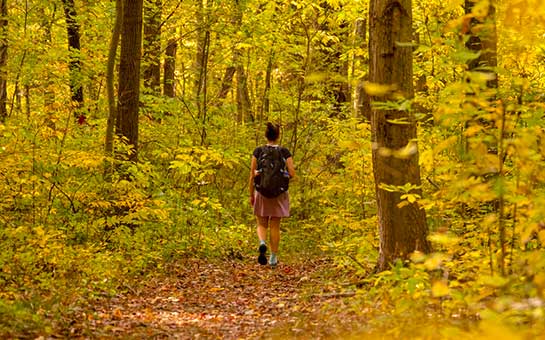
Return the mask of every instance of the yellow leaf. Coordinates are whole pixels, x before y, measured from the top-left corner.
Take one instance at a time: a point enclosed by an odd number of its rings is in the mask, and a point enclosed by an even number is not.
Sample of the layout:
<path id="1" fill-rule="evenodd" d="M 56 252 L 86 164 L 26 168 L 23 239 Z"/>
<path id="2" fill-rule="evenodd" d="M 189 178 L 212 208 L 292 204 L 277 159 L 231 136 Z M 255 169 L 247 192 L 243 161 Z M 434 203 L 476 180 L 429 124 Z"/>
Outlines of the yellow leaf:
<path id="1" fill-rule="evenodd" d="M 419 251 L 416 251 L 412 253 L 410 259 L 415 263 L 420 263 L 425 261 L 426 257 L 423 253 Z"/>
<path id="2" fill-rule="evenodd" d="M 432 233 L 428 238 L 430 241 L 435 242 L 441 244 L 445 246 L 452 246 L 458 243 L 459 242 L 459 238 L 455 236 L 451 235 L 447 233 Z"/>
<path id="3" fill-rule="evenodd" d="M 492 275 L 494 276 L 487 275 L 483 275 L 479 277 L 478 282 L 483 285 L 490 287 L 495 288 L 503 287 L 509 283 L 509 280 L 505 278 L 498 275 Z"/>
<path id="4" fill-rule="evenodd" d="M 427 258 L 424 264 L 425 268 L 429 270 L 434 270 L 439 268 L 442 264 L 445 259 L 446 261 L 446 257 L 445 255 L 438 253 L 434 253 L 436 254 L 432 254 L 429 258 Z"/>
<path id="5" fill-rule="evenodd" d="M 400 199 L 408 201 L 410 203 L 415 203 L 420 196 L 416 194 L 405 194 L 401 196 Z"/>
<path id="6" fill-rule="evenodd" d="M 397 86 L 388 84 L 382 84 L 367 82 L 365 82 L 363 86 L 366 93 L 371 96 L 385 96 L 392 92 L 396 90 Z"/>
<path id="7" fill-rule="evenodd" d="M 324 81 L 327 79 L 327 73 L 314 72 L 305 76 L 305 82 L 310 83 L 314 83 Z"/>
<path id="8" fill-rule="evenodd" d="M 475 126 L 471 126 L 465 130 L 464 135 L 470 137 L 475 135 L 483 129 L 483 127 L 478 125 L 473 125 Z"/>
<path id="9" fill-rule="evenodd" d="M 434 152 L 437 154 L 450 147 L 453 145 L 455 145 L 458 140 L 458 137 L 456 136 L 452 136 L 439 143 L 434 149 Z"/>
<path id="10" fill-rule="evenodd" d="M 417 143 L 413 141 L 410 141 L 406 146 L 400 149 L 399 149 L 394 152 L 394 156 L 399 159 L 408 159 L 410 158 L 418 152 Z"/>
<path id="11" fill-rule="evenodd" d="M 435 281 L 432 285 L 432 295 L 435 297 L 440 297 L 448 295 L 450 292 L 450 290 L 446 283 L 442 281 Z"/>
<path id="12" fill-rule="evenodd" d="M 542 244 L 545 244 L 545 230 L 542 230 L 538 232 L 538 237 L 539 239 Z"/>
<path id="13" fill-rule="evenodd" d="M 252 44 L 244 43 L 239 43 L 234 47 L 237 49 L 243 49 L 252 48 L 253 46 Z"/>
<path id="14" fill-rule="evenodd" d="M 480 1 L 476 2 L 472 9 L 472 14 L 476 17 L 480 19 L 485 19 L 488 14 L 490 6 L 489 1 L 485 0 Z"/>
<path id="15" fill-rule="evenodd" d="M 390 157 L 392 153 L 391 149 L 384 147 L 380 147 L 378 150 L 378 154 L 383 157 Z"/>
<path id="16" fill-rule="evenodd" d="M 533 280 L 534 284 L 541 289 L 545 289 L 545 273 L 541 272 L 536 274 Z"/>
<path id="17" fill-rule="evenodd" d="M 41 227 L 43 226 L 38 226 L 34 228 L 34 230 L 38 236 L 43 237 L 45 234 L 45 232 L 43 228 Z"/>

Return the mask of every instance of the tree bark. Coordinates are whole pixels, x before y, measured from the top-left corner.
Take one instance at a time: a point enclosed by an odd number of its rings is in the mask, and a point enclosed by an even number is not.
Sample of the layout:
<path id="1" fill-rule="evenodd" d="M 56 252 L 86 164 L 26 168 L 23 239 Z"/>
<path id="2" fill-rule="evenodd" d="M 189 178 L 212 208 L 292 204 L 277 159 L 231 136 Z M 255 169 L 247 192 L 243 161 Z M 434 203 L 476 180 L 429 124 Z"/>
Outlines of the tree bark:
<path id="1" fill-rule="evenodd" d="M 123 0 L 123 13 L 120 56 L 118 106 L 118 116 L 116 122 L 116 131 L 119 136 L 126 139 L 125 142 L 129 144 L 131 148 L 131 152 L 128 156 L 129 160 L 136 161 L 138 152 L 138 122 L 139 100 L 139 89 L 141 56 L 143 9 L 143 0 Z"/>
<path id="2" fill-rule="evenodd" d="M 238 46 L 235 45 L 233 52 L 233 66 L 235 67 L 236 77 L 236 83 L 237 119 L 238 122 L 243 122 L 246 117 L 250 117 L 252 121 L 255 120 L 251 112 L 251 102 L 248 87 L 248 78 L 244 68 L 243 55 L 244 50 Z M 233 12 L 232 22 L 233 26 L 237 28 L 236 31 L 240 31 L 242 25 L 243 15 L 243 2 L 239 1 L 235 1 Z"/>
<path id="3" fill-rule="evenodd" d="M 196 15 L 196 52 L 194 64 L 193 68 L 194 70 L 194 89 L 195 97 L 198 104 L 201 100 L 200 97 L 202 92 L 203 80 L 203 74 L 202 74 L 205 50 L 206 49 L 204 45 L 205 43 L 206 32 L 208 29 L 205 22 L 205 8 L 202 0 L 196 0 L 197 4 Z"/>
<path id="4" fill-rule="evenodd" d="M 74 0 L 62 0 L 63 4 L 67 28 L 68 44 L 70 55 L 69 69 L 70 71 L 70 80 L 71 98 L 76 107 L 76 109 L 74 113 L 81 123 L 84 121 L 85 117 L 78 109 L 83 106 L 84 99 L 83 88 L 81 82 L 81 62 L 79 54 L 81 49 L 80 38 L 80 27 L 77 21 L 77 13 L 75 7 Z"/>
<path id="5" fill-rule="evenodd" d="M 160 61 L 161 55 L 161 26 L 162 0 L 145 0 L 145 13 L 144 17 L 145 21 L 144 26 L 144 40 L 143 63 L 144 69 L 143 74 L 145 87 L 153 94 L 158 95 L 160 94 L 160 77 L 161 65 Z"/>
<path id="6" fill-rule="evenodd" d="M 0 71 L 0 122 L 4 122 L 8 115 L 7 108 L 7 75 L 8 47 L 8 41 L 7 37 L 8 29 L 8 18 L 7 20 L 8 13 L 7 0 L 1 0 L 0 3 Z"/>
<path id="7" fill-rule="evenodd" d="M 113 150 L 114 128 L 117 118 L 117 109 L 115 100 L 114 77 L 114 73 L 116 57 L 123 17 L 123 5 L 122 0 L 116 0 L 116 16 L 109 48 L 108 60 L 106 76 L 106 83 L 108 102 L 109 113 L 107 123 L 105 146 L 105 152 L 107 156 L 112 155 Z"/>
<path id="8" fill-rule="evenodd" d="M 196 57 L 194 65 L 195 77 L 195 98 L 200 126 L 200 135 L 201 139 L 200 144 L 205 146 L 207 134 L 206 127 L 208 119 L 208 101 L 207 97 L 208 93 L 207 82 L 208 77 L 207 72 L 210 43 L 210 31 L 207 23 L 209 23 L 206 6 L 207 2 L 203 0 L 197 0 L 196 23 L 197 23 L 196 36 L 196 47 L 197 45 Z"/>
<path id="9" fill-rule="evenodd" d="M 53 24 L 56 20 L 57 5 L 54 2 L 50 18 L 48 14 L 45 7 L 39 7 L 38 12 L 41 19 L 41 29 L 43 29 L 42 42 L 47 48 L 52 48 L 52 30 Z M 55 93 L 52 88 L 53 88 L 53 76 L 51 72 L 47 70 L 47 73 L 42 77 L 40 87 L 43 88 L 43 97 L 44 109 L 46 112 L 50 112 L 50 108 L 55 102 Z M 29 92 L 26 94 L 30 97 Z M 28 107 L 26 111 L 30 110 Z M 47 123 L 52 126 L 53 124 Z"/>
<path id="10" fill-rule="evenodd" d="M 356 117 L 365 117 L 369 121 L 371 121 L 371 112 L 370 99 L 363 87 L 364 82 L 368 80 L 368 73 L 362 79 L 358 79 L 356 87 L 354 91 L 354 98 L 353 103 Z M 355 24 L 355 29 L 354 36 L 355 41 L 354 46 L 356 48 L 365 48 L 367 41 L 367 20 L 363 19 L 358 19 Z M 360 68 L 362 64 L 367 64 L 368 60 L 361 56 L 356 56 L 354 61 L 359 62 Z"/>
<path id="11" fill-rule="evenodd" d="M 177 39 L 169 39 L 165 53 L 163 84 L 163 94 L 168 97 L 175 98 L 175 79 L 176 61 L 177 43 Z"/>
<path id="12" fill-rule="evenodd" d="M 371 117 L 373 150 L 372 150 L 380 239 L 380 249 L 377 270 L 387 270 L 397 259 L 405 260 L 415 251 L 430 252 L 430 246 L 427 240 L 426 212 L 415 202 L 411 203 L 403 201 L 406 205 L 400 207 L 402 193 L 398 188 L 409 184 L 416 186 L 408 192 L 414 195 L 421 195 L 421 183 L 416 142 L 416 121 L 407 110 L 388 110 L 373 108 Z M 396 87 L 395 93 L 409 99 L 413 97 L 412 47 L 404 45 L 411 42 L 412 34 L 412 8 L 411 0 L 370 0 L 370 83 Z M 393 100 L 394 91 L 380 95 L 375 92 L 371 100 L 378 101 Z"/>
<path id="13" fill-rule="evenodd" d="M 217 97 L 219 101 L 224 100 L 231 89 L 233 80 L 236 70 L 237 69 L 233 66 L 228 66 L 225 71 L 224 75 L 222 79 L 221 87 Z"/>
<path id="14" fill-rule="evenodd" d="M 248 78 L 242 63 L 242 55 L 239 50 L 235 51 L 237 63 L 236 68 L 236 72 L 237 86 L 236 90 L 237 104 L 237 121 L 242 122 L 248 117 L 253 121 L 254 119 L 251 108 L 251 102 L 249 93 L 248 88 Z"/>
<path id="15" fill-rule="evenodd" d="M 275 52 L 271 51 L 267 65 L 266 73 L 265 78 L 265 84 L 263 93 L 262 106 L 259 119 L 261 121 L 263 120 L 264 116 L 268 116 L 270 112 L 270 93 L 272 77 L 273 65 L 274 57 L 274 53 Z"/>

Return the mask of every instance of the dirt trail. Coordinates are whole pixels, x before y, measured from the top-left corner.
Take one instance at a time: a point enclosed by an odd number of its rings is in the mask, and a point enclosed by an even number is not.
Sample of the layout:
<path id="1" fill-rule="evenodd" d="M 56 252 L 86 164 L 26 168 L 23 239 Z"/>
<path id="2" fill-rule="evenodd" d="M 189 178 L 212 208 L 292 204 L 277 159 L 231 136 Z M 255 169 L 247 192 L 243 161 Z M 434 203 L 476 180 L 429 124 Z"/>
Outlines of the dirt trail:
<path id="1" fill-rule="evenodd" d="M 320 320 L 322 314 L 331 314 L 323 309 L 335 310 L 342 309 L 343 299 L 327 292 L 336 288 L 325 286 L 318 273 L 329 265 L 327 261 L 316 259 L 281 264 L 275 269 L 260 265 L 249 259 L 242 261 L 222 263 L 208 263 L 201 260 L 187 261 L 175 270 L 171 276 L 146 282 L 143 289 L 99 302 L 81 315 L 81 320 L 73 325 L 69 333 L 75 336 L 98 338 L 146 338 L 193 339 L 197 338 L 214 339 L 246 339 L 280 337 L 306 337 L 313 333 L 313 338 L 330 337 L 340 331 L 346 331 L 345 327 L 332 328 Z M 349 322 L 348 315 L 343 312 L 342 322 Z"/>

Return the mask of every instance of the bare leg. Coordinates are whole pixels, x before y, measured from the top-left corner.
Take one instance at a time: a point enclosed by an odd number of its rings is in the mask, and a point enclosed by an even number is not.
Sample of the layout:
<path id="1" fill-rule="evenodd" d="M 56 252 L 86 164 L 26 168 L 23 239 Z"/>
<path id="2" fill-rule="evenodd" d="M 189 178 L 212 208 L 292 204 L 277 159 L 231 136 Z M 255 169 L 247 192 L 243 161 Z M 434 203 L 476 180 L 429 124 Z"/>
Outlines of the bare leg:
<path id="1" fill-rule="evenodd" d="M 269 222 L 269 218 L 267 217 L 257 217 L 257 232 L 260 242 L 259 250 L 258 263 L 262 265 L 266 265 L 267 263 L 266 253 L 267 249 L 265 242 L 267 234 L 267 229 Z"/>
<path id="2" fill-rule="evenodd" d="M 260 241 L 266 241 L 267 235 L 267 230 L 269 222 L 269 218 L 268 217 L 264 217 L 256 216 L 257 222 L 257 234 Z"/>
<path id="3" fill-rule="evenodd" d="M 277 217 L 271 217 L 269 222 L 270 230 L 270 241 L 271 251 L 276 254 L 278 252 L 280 239 L 280 224 L 281 218 Z"/>

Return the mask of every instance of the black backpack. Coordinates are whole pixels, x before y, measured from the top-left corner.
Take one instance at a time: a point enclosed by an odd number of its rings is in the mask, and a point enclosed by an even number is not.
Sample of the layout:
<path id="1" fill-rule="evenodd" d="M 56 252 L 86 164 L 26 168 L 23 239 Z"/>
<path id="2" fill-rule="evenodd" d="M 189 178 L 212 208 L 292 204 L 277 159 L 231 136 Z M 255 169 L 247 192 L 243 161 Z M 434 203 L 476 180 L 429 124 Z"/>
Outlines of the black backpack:
<path id="1" fill-rule="evenodd" d="M 254 178 L 254 184 L 257 191 L 267 198 L 274 198 L 287 191 L 289 184 L 289 174 L 286 168 L 286 160 L 282 155 L 280 147 L 264 146 L 257 160 L 257 170 L 259 174 Z"/>

